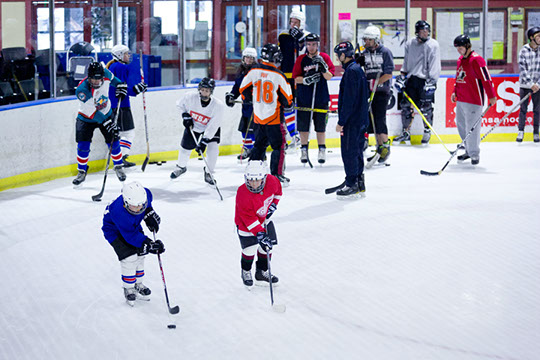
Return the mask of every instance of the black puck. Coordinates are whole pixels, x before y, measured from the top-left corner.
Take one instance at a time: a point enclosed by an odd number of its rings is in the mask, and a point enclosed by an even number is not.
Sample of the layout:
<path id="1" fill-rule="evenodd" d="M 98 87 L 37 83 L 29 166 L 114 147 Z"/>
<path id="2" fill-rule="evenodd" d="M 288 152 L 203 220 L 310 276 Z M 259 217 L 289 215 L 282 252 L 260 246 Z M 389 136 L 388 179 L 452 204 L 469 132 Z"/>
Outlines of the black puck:
<path id="1" fill-rule="evenodd" d="M 167 328 L 172 329 L 176 329 L 176 325 L 175 324 L 171 324 L 167 326 L 169 327 Z"/>

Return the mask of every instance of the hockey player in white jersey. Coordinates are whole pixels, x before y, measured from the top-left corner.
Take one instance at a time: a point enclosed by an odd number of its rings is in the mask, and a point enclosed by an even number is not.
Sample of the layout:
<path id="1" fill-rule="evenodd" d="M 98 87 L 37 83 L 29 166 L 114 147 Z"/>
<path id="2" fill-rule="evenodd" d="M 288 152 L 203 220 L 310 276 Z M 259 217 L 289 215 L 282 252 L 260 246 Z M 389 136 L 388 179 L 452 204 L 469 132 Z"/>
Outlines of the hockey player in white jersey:
<path id="1" fill-rule="evenodd" d="M 201 156 L 207 148 L 208 168 L 204 167 L 204 181 L 213 187 L 215 184 L 210 174 L 214 172 L 219 152 L 221 115 L 225 113 L 224 103 L 220 100 L 212 96 L 215 85 L 215 81 L 208 77 L 204 77 L 198 85 L 198 93 L 190 93 L 179 99 L 176 103 L 177 108 L 181 114 L 185 128 L 181 142 L 181 146 L 179 150 L 179 155 L 175 170 L 170 175 L 171 179 L 176 179 L 187 171 L 187 164 L 192 150 L 195 149 Z M 196 141 L 192 136 L 191 129 L 195 135 Z"/>

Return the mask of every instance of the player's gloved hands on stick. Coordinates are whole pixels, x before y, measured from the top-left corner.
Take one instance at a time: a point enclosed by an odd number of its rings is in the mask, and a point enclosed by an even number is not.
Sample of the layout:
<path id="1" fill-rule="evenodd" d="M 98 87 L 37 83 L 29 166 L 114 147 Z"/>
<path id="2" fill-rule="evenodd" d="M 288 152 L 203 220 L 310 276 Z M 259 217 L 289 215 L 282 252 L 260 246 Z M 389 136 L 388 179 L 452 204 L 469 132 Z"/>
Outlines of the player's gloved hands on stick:
<path id="1" fill-rule="evenodd" d="M 158 214 L 153 210 L 154 209 L 150 207 L 146 209 L 145 213 L 144 220 L 148 228 L 151 232 L 156 232 L 156 234 L 159 230 L 160 218 Z"/>
<path id="2" fill-rule="evenodd" d="M 436 90 L 436 85 L 432 84 L 426 84 L 424 87 L 424 91 L 426 96 L 430 96 L 434 95 L 434 94 Z"/>
<path id="3" fill-rule="evenodd" d="M 157 254 L 161 254 L 165 252 L 164 243 L 160 240 L 152 241 L 151 239 L 147 238 L 146 239 L 138 250 L 138 255 L 141 256 L 147 255 L 148 253 Z"/>
<path id="4" fill-rule="evenodd" d="M 185 112 L 182 115 L 183 120 L 183 124 L 186 128 L 190 128 L 193 127 L 194 124 L 193 119 L 189 113 Z"/>
<path id="5" fill-rule="evenodd" d="M 315 74 L 308 76 L 304 77 L 302 81 L 303 85 L 309 86 L 320 81 L 321 75 L 320 73 L 315 73 Z"/>
<path id="6" fill-rule="evenodd" d="M 318 69 L 321 73 L 325 74 L 324 73 L 328 72 L 328 65 L 324 59 L 319 55 L 317 55 L 311 59 L 314 65 L 318 65 Z"/>
<path id="7" fill-rule="evenodd" d="M 406 79 L 404 75 L 401 74 L 397 76 L 395 80 L 394 86 L 399 93 L 401 93 L 402 92 L 404 87 L 405 87 L 405 81 Z"/>
<path id="8" fill-rule="evenodd" d="M 289 34 L 296 40 L 300 40 L 304 35 L 303 31 L 297 27 L 294 27 L 289 30 Z"/>
<path id="9" fill-rule="evenodd" d="M 117 125 L 117 124 L 114 123 L 112 119 L 109 118 L 109 119 L 104 122 L 103 125 L 109 134 L 112 134 L 116 139 L 119 135 L 119 129 Z M 115 110 L 118 111 L 119 111 L 119 109 Z"/>
<path id="10" fill-rule="evenodd" d="M 284 105 L 283 108 L 284 113 L 286 114 L 290 113 L 294 111 L 294 103 L 293 103 L 289 106 Z"/>
<path id="11" fill-rule="evenodd" d="M 118 99 L 122 99 L 126 97 L 128 92 L 127 89 L 127 84 L 125 83 L 120 83 L 116 85 L 115 95 Z"/>
<path id="12" fill-rule="evenodd" d="M 198 153 L 202 155 L 206 149 L 207 146 L 210 140 L 211 139 L 203 138 L 202 138 L 200 142 L 197 145 L 195 149 Z"/>
<path id="13" fill-rule="evenodd" d="M 277 205 L 275 203 L 271 203 L 269 207 L 267 212 L 266 219 L 269 219 L 273 214 L 276 210 L 277 209 Z"/>
<path id="14" fill-rule="evenodd" d="M 269 237 L 266 232 L 258 232 L 256 236 L 260 246 L 262 247 L 265 252 L 267 252 L 272 249 L 273 245 L 277 245 L 277 240 L 274 240 Z"/>
<path id="15" fill-rule="evenodd" d="M 355 62 L 359 64 L 363 67 L 365 66 L 365 55 L 360 53 L 356 53 L 354 54 Z"/>
<path id="16" fill-rule="evenodd" d="M 143 82 L 141 82 L 133 86 L 133 90 L 137 95 L 146 91 L 148 86 L 148 85 Z"/>
<path id="17" fill-rule="evenodd" d="M 235 103 L 234 95 L 232 93 L 228 92 L 227 94 L 226 92 L 225 99 L 226 105 L 230 107 L 234 107 Z"/>

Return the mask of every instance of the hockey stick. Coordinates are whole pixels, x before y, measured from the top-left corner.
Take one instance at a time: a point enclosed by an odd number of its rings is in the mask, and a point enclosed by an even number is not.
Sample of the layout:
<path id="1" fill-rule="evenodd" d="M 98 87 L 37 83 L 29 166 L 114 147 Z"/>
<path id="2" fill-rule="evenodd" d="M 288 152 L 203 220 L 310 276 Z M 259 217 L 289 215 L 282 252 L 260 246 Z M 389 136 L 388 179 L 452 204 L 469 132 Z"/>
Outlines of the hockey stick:
<path id="1" fill-rule="evenodd" d="M 337 186 L 325 189 L 325 194 L 330 194 L 334 193 L 339 190 L 341 190 L 344 186 L 345 188 L 345 180 L 344 182 Z"/>
<path id="2" fill-rule="evenodd" d="M 315 108 L 299 107 L 295 106 L 294 109 L 296 109 L 298 111 L 309 112 L 328 113 L 332 113 L 336 114 L 339 112 L 336 110 L 321 109 Z"/>
<path id="3" fill-rule="evenodd" d="M 158 252 L 157 256 L 160 269 L 162 277 L 164 288 L 165 297 L 169 313 L 175 315 L 173 314 L 178 314 L 180 310 L 179 306 L 177 305 L 171 308 L 168 295 L 166 283 L 161 259 L 160 255 Z M 156 241 L 155 232 L 155 230 L 153 233 L 154 241 Z"/>
<path id="4" fill-rule="evenodd" d="M 509 112 L 490 129 L 484 135 L 480 140 L 481 141 L 482 141 L 497 127 L 506 120 L 506 119 L 512 112 L 516 111 L 520 105 L 531 97 L 532 93 L 529 93 L 528 95 L 521 99 L 519 103 L 512 108 Z"/>
<path id="5" fill-rule="evenodd" d="M 373 132 L 375 139 L 376 152 L 372 159 L 366 163 L 366 169 L 371 169 L 371 168 L 380 158 L 380 153 L 377 151 L 378 147 L 378 142 L 376 128 L 374 118 L 372 111 L 372 102 L 374 98 L 375 93 L 378 86 L 379 81 L 381 73 L 379 71 L 376 76 L 376 78 L 373 89 L 370 96 L 368 111 L 370 116 L 371 121 L 373 130 Z"/>
<path id="6" fill-rule="evenodd" d="M 269 249 L 266 253 L 268 270 L 269 282 L 270 294 L 271 302 L 271 306 L 273 310 L 280 313 L 284 313 L 286 311 L 286 307 L 283 303 L 278 305 L 274 304 L 273 289 L 273 279 L 271 271 L 271 262 L 270 253 Z M 267 226 L 265 221 L 264 224 L 264 229 L 267 230 Z"/>
<path id="7" fill-rule="evenodd" d="M 144 122 L 145 127 L 146 147 L 147 151 L 146 153 L 146 157 L 143 163 L 141 169 L 143 173 L 149 161 L 150 154 L 149 145 L 148 127 L 147 120 L 147 116 L 146 105 L 145 92 L 143 92 L 142 95 L 143 108 Z M 143 58 L 142 48 L 140 54 L 140 64 L 141 80 L 144 84 Z"/>
<path id="8" fill-rule="evenodd" d="M 245 144 L 249 131 L 250 126 L 254 116 L 253 112 L 252 114 L 246 128 L 246 134 L 244 138 L 243 139 L 242 146 L 240 154 L 241 156 L 245 148 Z M 240 159 L 240 163 L 242 163 L 242 159 Z"/>
<path id="9" fill-rule="evenodd" d="M 92 196 L 92 200 L 96 202 L 100 202 L 104 192 L 107 176 L 108 171 L 110 163 L 112 148 L 115 138 L 114 134 L 111 141 L 110 145 L 109 143 L 109 148 L 105 170 L 103 182 L 101 189 L 101 191 L 97 194 Z M 121 99 L 118 99 L 118 104 L 116 109 L 116 113 L 114 119 L 114 125 L 116 128 L 118 118 L 119 116 Z"/>
<path id="10" fill-rule="evenodd" d="M 204 161 L 206 165 L 206 169 L 208 169 L 208 172 L 214 183 L 215 188 L 217 191 L 221 201 L 223 201 L 223 197 L 217 185 L 217 183 L 215 179 L 210 171 L 206 157 L 205 158 L 204 153 L 199 153 L 199 154 L 202 158 Z M 197 145 L 198 145 L 199 142 L 197 140 L 193 131 L 192 127 L 189 128 L 189 129 L 194 140 Z M 202 137 L 201 135 L 201 139 L 202 141 Z"/>
<path id="11" fill-rule="evenodd" d="M 447 148 L 445 144 L 440 137 L 427 120 L 424 115 L 417 106 L 404 89 L 403 91 L 404 96 L 409 100 L 409 101 L 420 115 L 423 120 L 425 123 L 436 136 L 439 140 L 445 149 L 451 154 L 452 152 Z M 411 123 L 412 125 L 412 120 Z"/>
<path id="12" fill-rule="evenodd" d="M 316 82 L 313 89 L 312 98 L 311 109 L 315 109 L 314 108 L 315 104 L 315 100 L 317 88 L 317 82 Z M 308 140 L 306 152 L 307 157 L 306 158 L 310 168 L 314 168 L 309 158 L 309 140 Z M 314 123 L 313 122 L 314 111 L 312 110 L 310 113 L 310 123 Z M 320 64 L 316 64 L 315 68 L 315 72 L 318 72 L 318 65 Z"/>
<path id="13" fill-rule="evenodd" d="M 491 105 L 488 105 L 488 106 L 483 112 L 473 126 L 466 135 L 462 141 L 457 147 L 455 151 L 451 152 L 451 156 L 444 166 L 443 165 L 442 169 L 436 172 L 430 172 L 422 170 L 420 170 L 421 175 L 432 176 L 436 176 L 441 174 L 449 164 L 456 155 L 458 150 L 463 148 L 465 142 L 473 132 L 477 126 L 481 123 L 484 117 L 488 111 L 491 107 Z"/>

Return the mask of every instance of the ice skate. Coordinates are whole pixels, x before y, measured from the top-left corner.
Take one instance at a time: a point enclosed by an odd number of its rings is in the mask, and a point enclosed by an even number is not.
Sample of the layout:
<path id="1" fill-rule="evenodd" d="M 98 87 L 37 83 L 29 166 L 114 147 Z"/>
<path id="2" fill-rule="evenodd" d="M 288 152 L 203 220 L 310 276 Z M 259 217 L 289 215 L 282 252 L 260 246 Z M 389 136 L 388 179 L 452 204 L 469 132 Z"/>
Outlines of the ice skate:
<path id="1" fill-rule="evenodd" d="M 237 157 L 240 163 L 244 160 L 249 160 L 249 156 L 251 151 L 252 150 L 244 147 L 241 152 Z"/>
<path id="2" fill-rule="evenodd" d="M 471 164 L 474 165 L 478 165 L 479 163 L 479 157 L 477 156 L 473 157 L 471 157 Z"/>
<path id="3" fill-rule="evenodd" d="M 308 148 L 306 147 L 302 147 L 301 150 L 301 157 L 300 159 L 302 164 L 304 164 L 308 163 Z"/>
<path id="4" fill-rule="evenodd" d="M 135 286 L 135 288 L 137 292 L 136 297 L 137 295 L 137 299 L 143 300 L 145 301 L 149 301 L 150 299 L 151 290 L 143 284 L 141 283 L 136 283 Z"/>
<path id="5" fill-rule="evenodd" d="M 538 133 L 534 133 L 533 136 L 533 141 L 536 143 L 540 142 L 540 135 Z"/>
<path id="6" fill-rule="evenodd" d="M 127 304 L 131 306 L 132 308 L 134 305 L 137 297 L 136 294 L 137 290 L 133 287 L 131 288 L 124 288 L 124 293 Z"/>
<path id="7" fill-rule="evenodd" d="M 424 129 L 423 138 L 422 136 L 421 144 L 424 145 L 428 144 L 430 140 L 431 134 L 431 130 L 429 129 Z"/>
<path id="8" fill-rule="evenodd" d="M 404 130 L 403 130 L 402 134 L 396 137 L 395 137 L 393 141 L 398 144 L 407 143 L 410 145 L 410 135 L 408 131 Z"/>
<path id="9" fill-rule="evenodd" d="M 520 143 L 523 142 L 524 135 L 524 131 L 518 131 L 518 135 L 516 139 L 516 142 Z"/>
<path id="10" fill-rule="evenodd" d="M 204 172 L 204 181 L 208 184 L 213 187 L 217 184 L 216 183 L 215 178 L 214 180 L 212 176 L 208 171 L 207 173 L 206 167 L 203 168 Z"/>
<path id="11" fill-rule="evenodd" d="M 255 277 L 256 283 L 259 286 L 269 285 L 269 275 L 268 271 L 262 271 L 261 269 L 257 269 L 255 273 Z M 278 283 L 279 279 L 276 275 L 272 275 L 272 284 L 274 284 Z"/>
<path id="12" fill-rule="evenodd" d="M 174 171 L 170 174 L 170 177 L 171 179 L 175 179 L 179 177 L 184 174 L 187 170 L 187 168 L 185 167 L 181 167 L 178 165 L 176 165 L 176 167 Z"/>
<path id="13" fill-rule="evenodd" d="M 78 187 L 85 181 L 87 173 L 87 171 L 79 170 L 78 169 L 78 173 L 76 177 L 72 182 L 72 184 L 75 186 L 73 187 Z"/>
<path id="14" fill-rule="evenodd" d="M 289 145 L 288 144 L 288 149 L 295 150 L 299 148 L 301 144 L 300 138 L 298 134 L 295 134 L 291 139 L 291 141 Z"/>
<path id="15" fill-rule="evenodd" d="M 133 167 L 137 165 L 133 162 L 128 161 L 127 159 L 128 155 L 124 155 L 122 158 L 123 166 L 126 168 Z"/>
<path id="16" fill-rule="evenodd" d="M 243 284 L 248 287 L 254 286 L 253 285 L 253 280 L 252 276 L 251 271 L 247 271 L 242 269 L 241 277 L 242 277 Z"/>
<path id="17" fill-rule="evenodd" d="M 360 191 L 358 185 L 358 183 L 357 183 L 350 187 L 346 185 L 346 186 L 339 190 L 338 190 L 336 194 L 338 199 L 351 199 L 358 198 L 360 195 Z"/>
<path id="18" fill-rule="evenodd" d="M 290 182 L 290 179 L 282 175 L 275 175 L 281 183 L 282 185 L 282 187 L 288 187 Z"/>
<path id="19" fill-rule="evenodd" d="M 321 148 L 323 147 L 319 148 L 318 156 L 318 160 L 319 164 L 324 164 L 326 161 L 326 148 Z"/>
<path id="20" fill-rule="evenodd" d="M 387 161 L 390 155 L 391 150 L 390 145 L 390 140 L 379 146 L 379 147 L 378 151 L 380 155 L 380 157 L 378 161 L 379 164 L 388 164 Z"/>
<path id="21" fill-rule="evenodd" d="M 126 175 L 123 169 L 123 165 L 115 165 L 114 168 L 114 170 L 120 182 L 124 182 L 126 179 Z"/>
<path id="22" fill-rule="evenodd" d="M 364 197 L 365 196 L 366 186 L 365 188 L 364 174 L 362 174 L 360 178 L 359 180 L 358 178 L 358 188 L 360 195 L 360 196 Z"/>
<path id="23" fill-rule="evenodd" d="M 466 160 L 470 159 L 470 156 L 466 153 L 463 154 L 458 156 L 457 158 L 458 162 L 462 162 Z"/>

